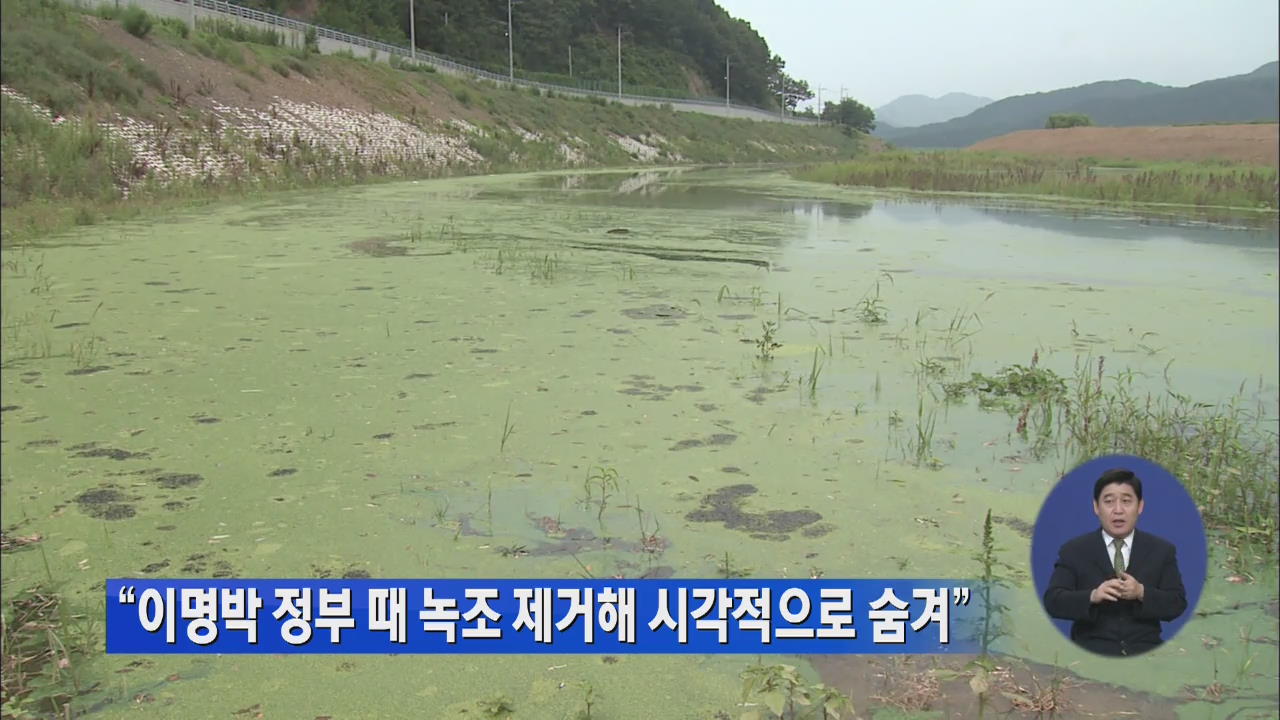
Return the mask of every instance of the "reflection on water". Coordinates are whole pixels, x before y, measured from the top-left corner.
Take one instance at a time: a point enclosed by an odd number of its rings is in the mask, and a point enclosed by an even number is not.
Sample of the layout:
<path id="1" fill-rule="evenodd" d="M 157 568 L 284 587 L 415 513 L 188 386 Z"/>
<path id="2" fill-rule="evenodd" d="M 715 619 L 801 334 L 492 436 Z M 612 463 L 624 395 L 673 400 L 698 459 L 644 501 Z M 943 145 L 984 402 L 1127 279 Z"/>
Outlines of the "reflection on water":
<path id="1" fill-rule="evenodd" d="M 682 169 L 670 170 L 649 170 L 641 172 L 573 174 L 541 176 L 526 184 L 531 189 L 555 188 L 568 192 L 547 201 L 601 207 L 663 208 L 674 210 L 705 210 L 709 212 L 735 213 L 791 214 L 802 218 L 856 220 L 871 211 L 871 203 L 864 203 L 785 198 L 714 182 L 715 176 Z M 487 197 L 518 197 L 523 193 L 518 189 L 504 188 L 487 193 Z"/>
<path id="2" fill-rule="evenodd" d="M 922 199 L 886 199 L 877 203 L 876 209 L 904 223 L 938 222 L 953 225 L 995 221 L 1005 224 L 1071 235 L 1127 241 L 1180 239 L 1191 242 L 1249 247 L 1276 248 L 1279 231 L 1274 216 L 1237 217 L 1230 223 L 1198 221 L 1182 218 L 1117 211 L 1110 212 L 1069 207 L 1032 208 L 986 203 L 962 204 L 956 202 L 946 203 Z"/>
<path id="3" fill-rule="evenodd" d="M 858 201 L 803 198 L 771 193 L 757 186 L 745 187 L 719 182 L 723 171 L 696 171 L 683 168 L 632 172 L 569 173 L 537 177 L 525 185 L 531 189 L 555 188 L 566 192 L 548 200 L 585 206 L 687 209 L 720 212 L 774 213 L 793 216 L 804 224 L 836 231 L 865 218 L 878 223 L 887 219 L 907 225 L 931 224 L 949 227 L 994 223 L 1079 237 L 1129 241 L 1180 241 L 1252 248 L 1275 249 L 1280 241 L 1280 222 L 1275 214 L 1231 214 L 1209 221 L 1169 212 L 1141 213 L 1064 204 L 1053 206 L 1037 205 L 1014 198 L 999 200 L 966 198 L 944 199 L 881 192 Z M 504 188 L 486 193 L 489 197 L 520 195 L 521 189 Z"/>

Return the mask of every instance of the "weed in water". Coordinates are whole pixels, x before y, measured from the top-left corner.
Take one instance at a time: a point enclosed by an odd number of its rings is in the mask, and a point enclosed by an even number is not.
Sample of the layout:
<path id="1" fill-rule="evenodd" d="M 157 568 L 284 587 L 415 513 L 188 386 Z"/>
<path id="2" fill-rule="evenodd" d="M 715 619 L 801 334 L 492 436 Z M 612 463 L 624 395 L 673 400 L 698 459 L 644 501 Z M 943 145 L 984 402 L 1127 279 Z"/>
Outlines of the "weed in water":
<path id="1" fill-rule="evenodd" d="M 735 565 L 731 559 L 730 553 L 726 551 L 717 569 L 720 576 L 725 579 L 731 579 L 748 577 L 752 571 L 751 568 Z"/>
<path id="2" fill-rule="evenodd" d="M 436 525 L 440 526 L 444 525 L 448 517 L 448 513 L 450 505 L 448 498 L 444 497 L 443 502 L 437 501 L 433 509 L 433 516 L 436 521 Z"/>
<path id="3" fill-rule="evenodd" d="M 483 717 L 498 720 L 508 718 L 513 716 L 515 712 L 515 706 L 513 702 L 505 696 L 498 696 L 484 700 L 477 701 L 477 708 Z"/>
<path id="4" fill-rule="evenodd" d="M 505 447 L 510 437 L 515 431 L 515 426 L 511 421 L 511 403 L 509 403 L 505 419 L 500 442 L 500 453 L 505 452 Z"/>
<path id="5" fill-rule="evenodd" d="M 583 693 L 582 703 L 583 707 L 579 710 L 575 716 L 578 720 L 592 720 L 593 716 L 593 709 L 597 701 L 595 689 L 591 683 L 587 681 L 581 681 L 580 686 Z"/>
<path id="6" fill-rule="evenodd" d="M 758 351 L 758 357 L 763 362 L 769 362 L 773 357 L 773 351 L 783 346 L 774 340 L 778 327 L 776 323 L 772 321 L 767 321 L 762 324 L 762 336 L 755 341 Z"/>
<path id="7" fill-rule="evenodd" d="M 872 290 L 862 297 L 855 307 L 856 318 L 867 324 L 885 324 L 888 320 L 888 311 L 880 296 L 880 280 L 878 277 Z M 881 276 L 885 278 L 892 284 L 893 280 L 892 275 L 882 271 Z"/>
<path id="8" fill-rule="evenodd" d="M 748 668 L 739 675 L 743 680 L 742 703 L 746 705 L 762 705 L 766 710 L 752 710 L 741 717 L 756 720 L 795 720 L 799 718 L 813 718 L 817 720 L 837 720 L 855 715 L 852 704 L 847 696 L 822 684 L 806 685 L 794 665 L 755 665 Z"/>
<path id="9" fill-rule="evenodd" d="M 819 359 L 820 348 L 815 348 L 811 370 L 807 381 L 810 400 L 816 400 L 817 388 L 818 379 L 822 370 L 822 364 Z"/>
<path id="10" fill-rule="evenodd" d="M 995 596 L 999 588 L 1011 588 L 1012 584 L 1003 571 L 1011 569 L 1008 565 L 999 561 L 998 554 L 1002 549 L 995 542 L 991 509 L 988 509 L 983 524 L 980 549 L 972 556 L 981 568 L 981 579 L 977 593 L 981 603 L 983 612 L 979 636 L 980 655 L 987 658 L 990 654 L 990 647 L 997 639 L 1007 634 L 1006 612 L 1010 609 L 996 600 Z"/>
<path id="11" fill-rule="evenodd" d="M 933 439 L 936 423 L 936 410 L 932 409 L 925 413 L 923 397 L 918 399 L 917 416 L 914 435 L 908 442 L 908 446 L 913 455 L 915 464 L 919 466 L 927 466 L 933 469 L 940 469 L 943 464 L 941 460 L 933 455 Z"/>
<path id="12" fill-rule="evenodd" d="M 601 520 L 611 494 L 620 491 L 619 475 L 616 469 L 609 467 L 602 467 L 598 466 L 591 469 L 586 478 L 584 485 L 586 495 L 585 502 L 588 506 L 591 504 L 593 496 L 598 495 L 598 520 Z"/>

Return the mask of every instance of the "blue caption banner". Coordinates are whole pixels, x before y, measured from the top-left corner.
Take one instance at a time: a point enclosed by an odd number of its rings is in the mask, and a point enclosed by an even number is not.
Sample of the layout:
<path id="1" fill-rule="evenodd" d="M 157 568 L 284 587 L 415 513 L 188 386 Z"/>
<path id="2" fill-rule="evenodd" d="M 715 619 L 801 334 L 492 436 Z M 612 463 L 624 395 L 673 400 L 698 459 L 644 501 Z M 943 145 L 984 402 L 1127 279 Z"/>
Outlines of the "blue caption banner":
<path id="1" fill-rule="evenodd" d="M 975 585 L 954 580 L 546 580 L 458 580 L 114 579 L 107 581 L 107 652 L 111 654 L 251 654 L 312 653 L 353 654 L 909 654 L 974 653 L 982 612 Z"/>

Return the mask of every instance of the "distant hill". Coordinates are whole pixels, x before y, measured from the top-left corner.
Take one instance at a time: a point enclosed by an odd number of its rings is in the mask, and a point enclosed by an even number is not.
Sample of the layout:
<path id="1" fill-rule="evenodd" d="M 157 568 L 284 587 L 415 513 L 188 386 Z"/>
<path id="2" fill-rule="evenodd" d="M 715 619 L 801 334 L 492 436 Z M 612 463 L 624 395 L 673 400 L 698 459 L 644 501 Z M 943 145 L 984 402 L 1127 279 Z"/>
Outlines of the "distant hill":
<path id="1" fill-rule="evenodd" d="M 902 147 L 966 147 L 982 140 L 1020 130 L 1041 129 L 1050 113 L 1087 113 L 1097 126 L 1169 125 L 1217 122 L 1246 122 L 1277 119 L 1279 102 L 1280 63 L 1271 62 L 1250 73 L 1212 80 L 1180 88 L 1133 80 L 1104 81 L 1071 88 L 1011 97 L 991 103 L 963 117 L 913 128 L 890 127 L 878 129 L 876 134 Z"/>
<path id="2" fill-rule="evenodd" d="M 899 128 L 906 128 L 941 122 L 967 115 L 981 107 L 991 103 L 993 99 L 956 92 L 952 92 L 937 98 L 916 94 L 903 96 L 875 109 L 877 121 Z"/>

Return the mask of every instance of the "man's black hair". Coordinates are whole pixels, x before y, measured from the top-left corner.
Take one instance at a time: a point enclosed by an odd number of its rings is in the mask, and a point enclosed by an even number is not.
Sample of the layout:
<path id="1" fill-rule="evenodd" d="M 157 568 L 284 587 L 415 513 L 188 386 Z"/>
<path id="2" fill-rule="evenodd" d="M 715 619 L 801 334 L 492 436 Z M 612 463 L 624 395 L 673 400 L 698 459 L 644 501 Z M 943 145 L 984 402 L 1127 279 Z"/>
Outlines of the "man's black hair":
<path id="1" fill-rule="evenodd" d="M 1113 469 L 1104 472 L 1095 483 L 1093 494 L 1094 501 L 1098 502 L 1103 488 L 1113 483 L 1126 484 L 1132 487 L 1138 501 L 1142 500 L 1142 482 L 1132 471 L 1125 469 Z"/>

